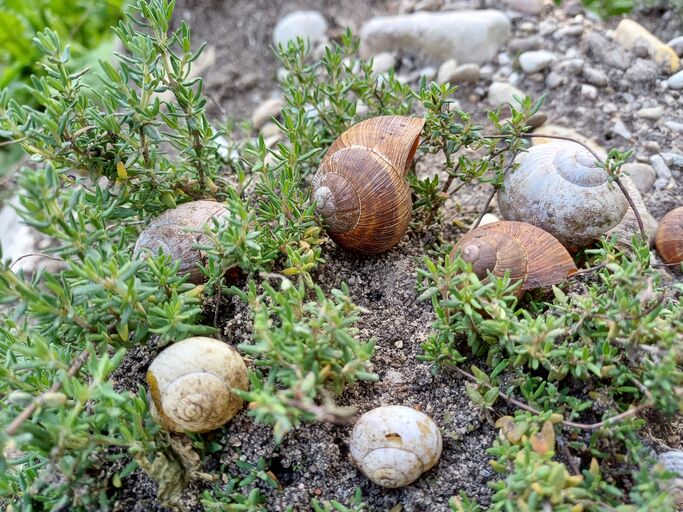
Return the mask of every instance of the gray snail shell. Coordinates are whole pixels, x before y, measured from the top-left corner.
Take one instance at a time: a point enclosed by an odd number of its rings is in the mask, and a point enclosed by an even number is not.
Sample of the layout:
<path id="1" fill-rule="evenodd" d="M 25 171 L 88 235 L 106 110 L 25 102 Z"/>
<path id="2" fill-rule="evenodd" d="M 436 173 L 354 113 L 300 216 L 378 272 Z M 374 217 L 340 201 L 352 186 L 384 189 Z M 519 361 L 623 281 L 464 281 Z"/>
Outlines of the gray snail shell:
<path id="1" fill-rule="evenodd" d="M 668 491 L 673 498 L 679 510 L 683 508 L 683 451 L 668 451 L 659 455 L 658 460 L 659 464 L 667 470 L 679 475 L 669 482 Z"/>
<path id="2" fill-rule="evenodd" d="M 231 419 L 242 407 L 242 399 L 233 393 L 232 389 L 248 390 L 248 377 L 246 365 L 236 350 L 227 344 L 215 339 L 204 337 L 194 337 L 172 344 L 157 355 L 148 368 L 147 377 L 152 402 L 150 406 L 152 414 L 168 429 L 177 432 L 189 431 L 201 433 L 217 429 Z"/>
<path id="3" fill-rule="evenodd" d="M 579 144 L 564 141 L 533 146 L 521 160 L 517 169 L 508 173 L 498 194 L 498 203 L 504 219 L 526 222 L 538 226 L 551 234 L 568 248 L 583 247 L 593 242 L 623 219 L 628 209 L 628 202 L 618 187 L 608 182 L 607 171 L 596 166 L 594 157 Z"/>
<path id="4" fill-rule="evenodd" d="M 353 126 L 345 132 L 332 144 L 312 182 L 313 198 L 316 202 L 316 208 L 331 238 L 345 249 L 364 254 L 376 254 L 388 250 L 401 240 L 408 228 L 412 209 L 410 189 L 405 178 L 419 143 L 419 135 L 424 124 L 424 119 L 399 116 L 381 116 L 363 121 Z"/>
<path id="5" fill-rule="evenodd" d="M 155 253 L 160 249 L 180 263 L 179 273 L 182 275 L 189 274 L 189 283 L 200 284 L 205 279 L 197 266 L 205 261 L 205 257 L 202 252 L 191 247 L 195 244 L 200 244 L 206 241 L 206 237 L 203 233 L 196 231 L 202 229 L 204 225 L 210 224 L 212 217 L 225 222 L 229 216 L 229 210 L 221 203 L 205 200 L 199 200 L 182 204 L 166 211 L 158 217 L 152 220 L 148 226 L 141 232 L 134 248 L 134 254 L 139 255 L 145 250 Z"/>

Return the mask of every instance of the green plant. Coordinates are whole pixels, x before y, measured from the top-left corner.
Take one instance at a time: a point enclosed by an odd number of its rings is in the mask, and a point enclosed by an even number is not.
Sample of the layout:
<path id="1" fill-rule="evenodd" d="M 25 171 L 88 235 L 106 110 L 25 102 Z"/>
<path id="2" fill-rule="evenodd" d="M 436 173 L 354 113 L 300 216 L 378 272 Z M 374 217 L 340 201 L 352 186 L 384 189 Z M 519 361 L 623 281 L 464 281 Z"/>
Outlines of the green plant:
<path id="1" fill-rule="evenodd" d="M 315 498 L 311 500 L 311 507 L 314 512 L 361 512 L 371 510 L 366 503 L 362 500 L 361 488 L 356 488 L 356 490 L 353 497 L 347 506 L 335 500 L 325 500 L 321 502 Z"/>

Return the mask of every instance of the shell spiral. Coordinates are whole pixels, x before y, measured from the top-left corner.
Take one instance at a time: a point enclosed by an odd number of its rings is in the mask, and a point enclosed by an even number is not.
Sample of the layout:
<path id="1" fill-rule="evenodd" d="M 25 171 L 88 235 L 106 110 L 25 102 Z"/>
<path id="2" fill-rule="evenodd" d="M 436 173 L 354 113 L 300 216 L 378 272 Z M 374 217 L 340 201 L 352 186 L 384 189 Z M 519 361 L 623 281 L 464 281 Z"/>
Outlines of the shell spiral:
<path id="1" fill-rule="evenodd" d="M 180 263 L 179 274 L 189 274 L 189 281 L 196 284 L 203 282 L 203 275 L 197 266 L 204 261 L 201 252 L 191 247 L 204 241 L 206 236 L 195 230 L 200 230 L 214 218 L 221 220 L 227 219 L 230 211 L 222 204 L 214 201 L 200 200 L 181 204 L 177 207 L 166 211 L 152 221 L 141 233 L 134 247 L 134 253 L 139 254 L 146 250 L 155 253 L 160 249 Z"/>
<path id="2" fill-rule="evenodd" d="M 248 388 L 247 367 L 239 354 L 230 346 L 218 340 L 202 337 L 195 337 L 173 344 L 160 353 L 151 364 L 147 373 L 147 377 L 154 410 L 163 424 L 172 431 L 206 432 L 220 427 L 232 418 L 242 407 L 242 400 L 230 390 L 237 388 L 244 390 Z"/>
<path id="3" fill-rule="evenodd" d="M 440 432 L 433 420 L 426 415 L 409 407 L 399 406 L 382 406 L 367 412 L 358 420 L 351 435 L 350 450 L 353 461 L 366 476 L 375 483 L 384 487 L 395 488 L 410 484 L 439 461 L 442 449 L 442 440 Z"/>
<path id="4" fill-rule="evenodd" d="M 678 263 L 683 261 L 683 207 L 678 207 L 665 215 L 662 219 L 657 230 L 655 239 L 656 247 L 663 260 L 667 263 Z"/>
<path id="5" fill-rule="evenodd" d="M 408 228 L 412 207 L 409 187 L 404 177 L 417 149 L 424 119 L 396 116 L 381 116 L 360 122 L 345 132 L 332 144 L 313 180 L 313 198 L 316 202 L 316 208 L 333 240 L 344 248 L 366 254 L 376 254 L 387 250 L 400 241 Z"/>
<path id="6" fill-rule="evenodd" d="M 550 234 L 531 224 L 513 221 L 501 221 L 482 226 L 463 236 L 453 248 L 451 255 L 455 256 L 459 251 L 462 259 L 472 264 L 472 270 L 481 279 L 486 278 L 488 272 L 501 277 L 507 270 L 512 281 L 522 281 L 518 294 L 531 289 L 552 285 L 563 281 L 577 269 L 571 256 L 560 242 Z"/>
<path id="7" fill-rule="evenodd" d="M 530 223 L 547 231 L 567 247 L 582 247 L 590 244 L 621 221 L 628 209 L 628 203 L 619 188 L 610 184 L 605 170 L 596 166 L 593 156 L 579 144 L 568 142 L 558 142 L 533 146 L 522 158 L 517 169 L 507 174 L 498 196 L 498 203 L 504 219 Z"/>

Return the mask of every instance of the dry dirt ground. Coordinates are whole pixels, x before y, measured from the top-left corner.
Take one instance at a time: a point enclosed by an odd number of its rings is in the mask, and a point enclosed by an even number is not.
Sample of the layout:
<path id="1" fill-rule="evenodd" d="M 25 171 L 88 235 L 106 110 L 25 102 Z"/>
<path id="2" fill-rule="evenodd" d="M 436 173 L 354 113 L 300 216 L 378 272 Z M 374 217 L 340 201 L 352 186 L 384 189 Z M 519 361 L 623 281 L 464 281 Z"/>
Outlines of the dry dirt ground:
<path id="1" fill-rule="evenodd" d="M 308 510 L 311 497 L 348 501 L 357 486 L 373 510 L 388 510 L 400 504 L 404 511 L 447 511 L 447 499 L 463 490 L 486 506 L 492 493 L 486 484 L 494 478 L 485 452 L 495 436 L 495 430 L 481 418 L 465 394 L 463 382 L 447 371 L 434 375 L 428 366 L 416 360 L 434 317 L 429 304 L 417 302 L 417 269 L 434 240 L 433 234 L 408 236 L 398 247 L 377 258 L 359 258 L 343 252 L 330 243 L 325 253 L 327 262 L 316 277 L 326 290 L 347 282 L 353 301 L 369 310 L 360 320 L 360 340 L 376 339 L 374 370 L 381 377 L 378 383 L 356 385 L 337 400 L 342 405 L 352 405 L 362 412 L 382 404 L 402 404 L 419 408 L 434 418 L 444 435 L 444 450 L 440 463 L 410 487 L 388 491 L 371 484 L 352 466 L 348 453 L 348 427 L 323 424 L 306 425 L 288 435 L 280 446 L 275 445 L 269 428 L 254 424 L 244 411 L 221 431 L 205 436 L 227 447 L 209 458 L 207 470 L 217 471 L 223 463 L 227 472 L 239 474 L 236 459 L 253 463 L 263 456 L 281 485 L 280 491 L 263 487 L 269 498 L 268 510 L 284 510 L 290 504 L 297 510 Z M 270 50 L 272 32 L 277 20 L 290 11 L 306 8 L 320 10 L 331 24 L 331 32 L 348 25 L 355 29 L 373 15 L 397 12 L 398 1 L 270 1 L 178 0 L 175 20 L 186 19 L 192 28 L 194 42 L 207 41 L 216 48 L 216 63 L 204 73 L 207 89 L 214 102 L 210 113 L 218 120 L 248 118 L 255 107 L 274 92 L 277 64 Z M 554 94 L 544 109 L 550 119 L 575 128 L 608 147 L 613 143 L 624 148 L 629 142 L 613 138 L 609 116 L 576 101 L 577 91 L 569 88 Z M 156 485 L 139 470 L 125 480 L 118 511 L 148 511 L 161 509 L 155 499 Z M 145 369 L 157 350 L 148 346 L 131 352 L 119 373 L 120 385 L 133 385 L 144 380 Z M 226 341 L 238 343 L 249 335 L 250 315 L 244 306 L 233 300 L 224 313 Z M 655 191 L 645 199 L 656 218 L 683 202 L 680 183 L 674 189 Z M 680 431 L 674 426 L 652 428 L 653 443 L 681 448 Z M 474 217 L 480 195 L 461 198 L 459 208 L 466 224 Z M 641 21 L 666 41 L 668 28 L 655 13 Z M 465 88 L 459 98 L 465 110 L 483 111 Z M 193 486 L 185 493 L 188 507 L 201 510 L 197 497 L 201 486 Z M 529 92 L 537 95 L 544 91 L 543 83 L 524 82 Z M 664 146 L 670 134 L 654 131 L 655 140 Z M 609 92 L 618 105 L 627 100 L 621 91 Z M 644 88 L 639 95 L 657 94 Z"/>

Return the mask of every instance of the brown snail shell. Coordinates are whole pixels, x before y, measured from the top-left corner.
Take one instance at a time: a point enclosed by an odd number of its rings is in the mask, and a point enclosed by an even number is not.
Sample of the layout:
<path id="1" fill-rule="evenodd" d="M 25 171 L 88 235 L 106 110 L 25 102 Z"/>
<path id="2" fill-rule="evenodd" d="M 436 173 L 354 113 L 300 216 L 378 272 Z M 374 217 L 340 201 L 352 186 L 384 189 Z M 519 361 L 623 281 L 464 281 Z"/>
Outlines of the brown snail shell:
<path id="1" fill-rule="evenodd" d="M 199 200 L 182 204 L 166 211 L 158 217 L 152 220 L 148 226 L 141 233 L 134 247 L 134 254 L 140 254 L 143 250 L 147 250 L 155 254 L 160 249 L 174 259 L 180 262 L 179 274 L 189 274 L 189 282 L 197 284 L 203 282 L 203 275 L 197 266 L 205 261 L 203 254 L 192 246 L 206 241 L 205 235 L 195 230 L 201 230 L 205 224 L 210 224 L 212 218 L 221 219 L 227 219 L 229 211 L 224 204 L 206 200 Z"/>
<path id="2" fill-rule="evenodd" d="M 231 389 L 248 390 L 248 378 L 246 365 L 236 350 L 227 344 L 216 339 L 204 337 L 193 337 L 173 344 L 162 351 L 150 364 L 147 375 L 151 398 L 151 412 L 167 429 L 178 432 L 187 431 L 199 433 L 217 429 L 231 419 L 242 408 L 242 401 Z"/>
<path id="3" fill-rule="evenodd" d="M 424 124 L 424 119 L 399 116 L 381 116 L 362 121 L 341 134 L 330 148 L 313 180 L 313 198 L 317 204 L 316 208 L 333 240 L 346 249 L 366 254 L 376 254 L 388 250 L 401 240 L 408 228 L 412 207 L 410 189 L 404 178 L 419 144 L 419 135 Z"/>
<path id="4" fill-rule="evenodd" d="M 665 215 L 661 220 L 658 228 L 656 234 L 655 242 L 657 250 L 663 260 L 667 263 L 679 263 L 683 261 L 683 207 L 678 207 Z"/>
<path id="5" fill-rule="evenodd" d="M 527 290 L 548 286 L 562 282 L 570 275 L 577 271 L 574 261 L 563 245 L 554 237 L 540 228 L 527 223 L 512 221 L 501 221 L 482 226 L 463 236 L 454 247 L 451 254 L 453 257 L 459 250 L 462 259 L 471 263 L 473 272 L 481 279 L 487 278 L 487 271 L 497 276 L 503 276 L 507 270 L 512 281 L 523 281 L 517 293 L 520 297 Z"/>

